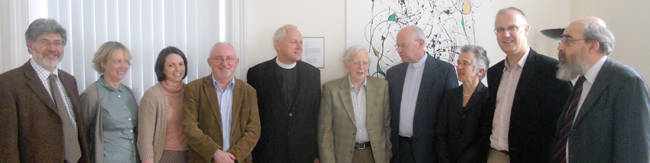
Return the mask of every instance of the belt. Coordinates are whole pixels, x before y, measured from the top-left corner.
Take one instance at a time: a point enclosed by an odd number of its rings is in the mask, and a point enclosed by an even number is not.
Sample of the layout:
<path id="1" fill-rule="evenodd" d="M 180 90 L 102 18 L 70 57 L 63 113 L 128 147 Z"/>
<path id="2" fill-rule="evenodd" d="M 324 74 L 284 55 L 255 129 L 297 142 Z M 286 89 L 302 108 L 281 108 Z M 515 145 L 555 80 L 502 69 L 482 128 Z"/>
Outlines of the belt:
<path id="1" fill-rule="evenodd" d="M 370 142 L 355 142 L 355 149 L 361 149 L 370 148 L 371 146 Z"/>
<path id="2" fill-rule="evenodd" d="M 402 139 L 404 139 L 412 141 L 413 139 L 413 137 L 411 136 L 404 136 L 400 135 L 399 137 Z"/>
<path id="3" fill-rule="evenodd" d="M 499 150 L 492 148 L 492 150 L 502 153 L 506 155 L 509 155 L 509 151 L 503 150 Z"/>

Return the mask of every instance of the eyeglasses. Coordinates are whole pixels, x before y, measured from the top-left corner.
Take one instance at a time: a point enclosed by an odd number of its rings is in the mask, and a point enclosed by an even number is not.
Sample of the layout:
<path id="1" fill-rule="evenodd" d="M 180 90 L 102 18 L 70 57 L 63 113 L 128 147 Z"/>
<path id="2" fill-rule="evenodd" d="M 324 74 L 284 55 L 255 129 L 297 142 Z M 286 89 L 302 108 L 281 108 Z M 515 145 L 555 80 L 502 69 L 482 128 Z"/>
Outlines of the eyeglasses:
<path id="1" fill-rule="evenodd" d="M 120 65 L 124 64 L 128 66 L 129 64 L 130 66 L 130 61 L 128 60 L 115 60 L 108 62 L 116 65 Z"/>
<path id="2" fill-rule="evenodd" d="M 224 60 L 229 63 L 234 63 L 234 61 L 238 58 L 230 57 L 225 57 L 227 58 L 220 57 L 217 57 L 213 58 L 209 58 L 215 61 L 220 62 L 224 61 Z"/>
<path id="3" fill-rule="evenodd" d="M 49 46 L 53 44 L 56 47 L 63 47 L 65 44 L 65 42 L 56 40 L 58 41 L 51 42 L 48 40 L 41 40 L 36 42 L 42 46 Z"/>
<path id="4" fill-rule="evenodd" d="M 583 40 L 588 41 L 590 40 L 588 39 L 573 39 L 573 38 L 569 36 L 569 37 L 564 36 L 561 42 L 563 44 L 565 45 L 563 46 L 567 46 L 567 47 L 572 45 L 573 44 L 577 41 Z"/>
<path id="5" fill-rule="evenodd" d="M 348 63 L 350 63 L 355 66 L 357 67 L 361 65 L 362 66 L 367 67 L 365 66 L 369 66 L 370 62 L 369 64 L 369 61 L 354 61 L 348 60 Z"/>
<path id="6" fill-rule="evenodd" d="M 418 40 L 414 40 L 408 43 L 403 44 L 399 45 L 401 44 L 396 44 L 396 46 L 399 50 L 399 48 L 404 48 L 408 46 L 414 42 Z"/>
<path id="7" fill-rule="evenodd" d="M 513 25 L 507 28 L 508 29 L 502 28 L 498 28 L 493 31 L 497 34 L 499 34 L 503 33 L 507 30 L 509 32 L 514 32 L 516 31 L 521 27 L 527 24 L 523 24 L 521 25 Z"/>

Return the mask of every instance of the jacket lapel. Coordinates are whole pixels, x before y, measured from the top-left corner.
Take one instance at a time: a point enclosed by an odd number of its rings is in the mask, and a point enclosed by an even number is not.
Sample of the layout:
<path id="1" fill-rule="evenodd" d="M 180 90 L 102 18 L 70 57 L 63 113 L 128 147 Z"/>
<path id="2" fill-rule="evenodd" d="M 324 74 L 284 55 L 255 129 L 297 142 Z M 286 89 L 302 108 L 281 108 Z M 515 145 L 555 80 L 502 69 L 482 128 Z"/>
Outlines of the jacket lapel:
<path id="1" fill-rule="evenodd" d="M 232 103 L 232 119 L 231 126 L 230 137 L 232 140 L 235 127 L 239 125 L 238 123 L 239 121 L 240 116 L 239 114 L 240 112 L 243 99 L 243 89 L 242 84 L 239 80 L 235 79 L 235 84 L 232 94 L 233 92 Z M 235 144 L 233 143 L 231 142 L 231 144 Z"/>
<path id="2" fill-rule="evenodd" d="M 368 129 L 369 127 L 373 121 L 372 117 L 374 111 L 381 111 L 380 107 L 379 107 L 375 105 L 375 101 L 383 99 L 380 95 L 380 93 L 376 93 L 376 90 L 380 89 L 375 83 L 370 81 L 368 77 L 366 77 L 366 125 Z"/>
<path id="3" fill-rule="evenodd" d="M 395 84 L 396 87 L 398 87 L 394 90 L 396 95 L 396 99 L 390 99 L 395 102 L 396 102 L 395 106 L 400 106 L 401 104 L 402 97 L 404 85 L 405 78 L 407 67 L 408 69 L 408 64 L 401 64 L 394 67 L 398 69 L 396 69 L 396 76 L 394 80 L 397 84 Z M 397 119 L 399 119 L 399 116 L 397 116 Z"/>
<path id="4" fill-rule="evenodd" d="M 204 82 L 204 88 L 203 88 L 207 95 L 208 101 L 210 105 L 214 115 L 216 117 L 217 121 L 220 131 L 223 131 L 222 124 L 222 122 L 220 110 L 220 106 L 216 91 L 216 87 L 214 85 L 212 78 L 212 73 L 208 76 L 203 78 Z"/>
<path id="5" fill-rule="evenodd" d="M 513 104 L 512 108 L 518 108 L 517 105 L 517 101 L 521 101 L 522 100 L 517 100 L 517 97 L 522 97 L 522 95 L 527 93 L 530 91 L 523 89 L 525 88 L 529 88 L 524 86 L 527 86 L 533 80 L 532 77 L 536 76 L 535 71 L 537 64 L 537 59 L 539 54 L 534 51 L 534 50 L 530 49 L 530 51 L 527 57 L 523 68 L 521 74 L 520 78 L 517 84 L 517 88 L 515 91 L 515 95 L 513 100 Z"/>
<path id="6" fill-rule="evenodd" d="M 432 77 L 426 77 L 424 76 L 435 75 L 433 71 L 437 68 L 437 64 L 434 62 L 433 57 L 432 57 L 427 53 L 425 53 L 425 57 L 427 57 L 425 64 L 424 64 L 421 81 L 418 93 L 415 109 L 414 115 L 418 115 L 418 113 L 421 107 L 420 106 L 426 101 L 431 99 L 424 99 L 427 97 L 426 95 L 430 89 L 433 85 L 434 82 Z"/>
<path id="7" fill-rule="evenodd" d="M 341 83 L 339 83 L 340 88 L 338 92 L 344 107 L 346 111 L 353 123 L 356 128 L 356 120 L 353 108 L 352 103 L 350 92 L 351 85 L 350 85 L 348 79 L 349 81 L 347 74 L 346 77 L 342 78 Z"/>
<path id="8" fill-rule="evenodd" d="M 51 97 L 51 96 L 45 88 L 45 87 L 38 76 L 34 68 L 31 65 L 29 60 L 23 67 L 25 77 L 29 79 L 28 84 L 27 82 L 28 85 L 34 92 L 47 106 L 49 108 L 58 115 L 59 115 L 58 109 L 55 104 Z"/>
<path id="9" fill-rule="evenodd" d="M 473 108 L 477 105 L 481 105 L 480 104 L 476 104 L 480 101 L 480 98 L 484 96 L 486 88 L 485 87 L 482 83 L 479 83 L 475 91 L 468 102 L 465 108 L 466 109 L 463 109 L 461 113 L 468 111 Z M 461 90 L 462 92 L 462 89 Z M 462 104 L 462 101 L 461 102 Z"/>
<path id="10" fill-rule="evenodd" d="M 82 113 L 78 112 L 79 111 L 81 110 L 80 106 L 76 105 L 75 101 L 79 101 L 78 91 L 75 89 L 76 87 L 77 86 L 72 84 L 76 82 L 77 81 L 73 81 L 76 79 L 72 78 L 68 78 L 67 76 L 62 76 L 63 72 L 61 70 L 57 70 L 59 71 L 59 78 L 63 85 L 65 90 L 68 95 L 70 99 L 71 104 L 69 104 L 73 107 L 73 111 L 76 116 L 74 117 L 76 118 L 81 116 L 78 116 Z M 129 89 L 131 93 L 133 91 Z M 77 122 L 78 123 L 79 123 L 78 119 Z"/>
<path id="11" fill-rule="evenodd" d="M 611 58 L 607 58 L 596 78 L 583 103 L 581 107 L 573 124 L 578 124 L 579 122 L 592 107 L 596 101 L 602 93 L 609 85 L 610 77 L 611 73 L 608 71 L 612 69 L 611 68 L 613 64 Z"/>
<path id="12" fill-rule="evenodd" d="M 300 88 L 308 88 L 308 86 L 307 84 L 311 82 L 307 82 L 305 81 L 310 79 L 302 79 L 299 77 L 306 77 L 310 76 L 307 71 L 301 71 L 302 63 L 299 61 L 297 61 L 296 64 L 297 71 L 297 75 L 299 86 L 295 89 L 297 89 L 298 94 L 294 96 L 289 95 L 290 98 L 294 98 L 290 110 L 292 110 L 296 107 L 298 102 L 303 100 L 301 97 L 305 96 L 306 98 L 305 92 Z M 290 93 L 292 92 L 287 92 Z"/>

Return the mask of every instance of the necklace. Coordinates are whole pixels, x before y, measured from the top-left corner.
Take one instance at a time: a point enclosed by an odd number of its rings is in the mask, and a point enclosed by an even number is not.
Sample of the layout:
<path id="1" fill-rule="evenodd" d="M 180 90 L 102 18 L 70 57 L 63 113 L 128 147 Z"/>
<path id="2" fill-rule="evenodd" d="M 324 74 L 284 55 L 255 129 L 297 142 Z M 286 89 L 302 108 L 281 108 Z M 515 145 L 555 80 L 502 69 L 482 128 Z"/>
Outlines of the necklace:
<path id="1" fill-rule="evenodd" d="M 465 94 L 463 91 L 463 95 L 466 96 L 471 96 L 471 94 L 467 95 L 469 94 Z"/>

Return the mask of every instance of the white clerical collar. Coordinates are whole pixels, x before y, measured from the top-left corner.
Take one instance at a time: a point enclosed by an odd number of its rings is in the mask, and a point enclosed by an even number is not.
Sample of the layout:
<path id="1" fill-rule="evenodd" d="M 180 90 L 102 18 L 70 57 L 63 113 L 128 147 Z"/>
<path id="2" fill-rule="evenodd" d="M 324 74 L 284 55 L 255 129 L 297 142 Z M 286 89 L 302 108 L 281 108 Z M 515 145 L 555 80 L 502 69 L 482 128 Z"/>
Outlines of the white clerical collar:
<path id="1" fill-rule="evenodd" d="M 594 82 L 596 77 L 597 77 L 598 73 L 604 64 L 607 58 L 607 56 L 604 56 L 590 68 L 587 71 L 584 75 L 584 76 L 589 83 L 593 83 Z"/>
<path id="2" fill-rule="evenodd" d="M 295 62 L 291 64 L 285 64 L 279 61 L 279 60 L 276 56 L 275 62 L 276 60 L 277 65 L 285 69 L 291 69 L 295 67 L 297 62 Z"/>
<path id="3" fill-rule="evenodd" d="M 418 68 L 424 65 L 425 61 L 426 61 L 427 57 L 428 54 L 426 52 L 425 54 L 421 60 L 415 63 L 409 63 L 409 65 L 410 65 L 414 68 Z"/>

